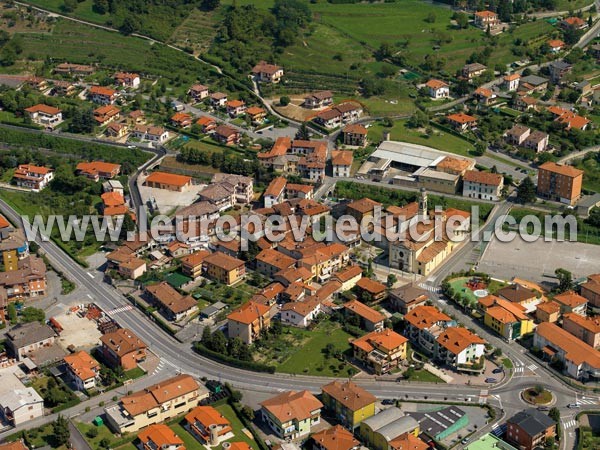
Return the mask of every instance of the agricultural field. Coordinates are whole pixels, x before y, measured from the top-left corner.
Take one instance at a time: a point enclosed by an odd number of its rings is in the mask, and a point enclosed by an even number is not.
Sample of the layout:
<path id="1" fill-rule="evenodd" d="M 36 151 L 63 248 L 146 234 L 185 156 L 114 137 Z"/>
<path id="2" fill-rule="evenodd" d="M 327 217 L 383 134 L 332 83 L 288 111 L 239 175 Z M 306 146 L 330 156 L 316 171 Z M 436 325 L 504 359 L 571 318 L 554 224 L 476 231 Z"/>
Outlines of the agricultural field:
<path id="1" fill-rule="evenodd" d="M 198 9 L 193 9 L 189 15 L 173 33 L 168 40 L 169 43 L 184 49 L 190 50 L 197 55 L 207 50 L 215 36 L 219 18 L 214 17 L 219 13 L 201 11 Z"/>

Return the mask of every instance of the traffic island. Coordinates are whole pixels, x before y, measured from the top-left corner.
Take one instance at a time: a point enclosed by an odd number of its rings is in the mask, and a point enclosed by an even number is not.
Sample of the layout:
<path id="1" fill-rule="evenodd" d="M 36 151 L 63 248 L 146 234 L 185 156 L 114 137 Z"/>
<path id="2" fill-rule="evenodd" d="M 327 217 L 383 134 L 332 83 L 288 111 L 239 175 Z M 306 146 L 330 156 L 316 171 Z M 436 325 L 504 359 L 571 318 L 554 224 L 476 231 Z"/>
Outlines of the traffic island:
<path id="1" fill-rule="evenodd" d="M 521 398 L 527 403 L 537 406 L 549 406 L 555 402 L 554 396 L 551 391 L 546 389 L 541 386 L 536 386 L 525 389 L 521 393 Z"/>

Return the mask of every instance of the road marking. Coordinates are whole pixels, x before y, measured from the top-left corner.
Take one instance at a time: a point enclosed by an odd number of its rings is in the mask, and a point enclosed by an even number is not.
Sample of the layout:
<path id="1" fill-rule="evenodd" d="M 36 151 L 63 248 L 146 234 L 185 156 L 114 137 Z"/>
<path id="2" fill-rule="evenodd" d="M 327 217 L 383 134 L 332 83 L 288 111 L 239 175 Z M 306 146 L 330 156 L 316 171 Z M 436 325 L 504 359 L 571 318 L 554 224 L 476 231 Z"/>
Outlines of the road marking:
<path id="1" fill-rule="evenodd" d="M 563 426 L 567 429 L 573 428 L 577 426 L 577 420 L 569 420 L 567 421 L 563 421 Z"/>
<path id="2" fill-rule="evenodd" d="M 528 369 L 534 372 L 538 367 L 534 364 L 530 364 L 532 365 L 527 366 Z"/>
<path id="3" fill-rule="evenodd" d="M 89 294 L 87 294 L 87 297 L 92 300 L 93 300 L 93 297 Z"/>
<path id="4" fill-rule="evenodd" d="M 93 274 L 89 272 L 87 272 L 88 276 L 90 276 L 93 280 L 95 278 Z"/>
<path id="5" fill-rule="evenodd" d="M 592 405 L 597 403 L 596 400 L 590 399 L 580 399 L 579 398 L 578 403 Z"/>
<path id="6" fill-rule="evenodd" d="M 124 305 L 126 306 L 119 307 L 114 309 L 107 312 L 108 315 L 117 314 L 123 312 L 128 311 L 133 309 L 133 306 L 129 305 Z"/>

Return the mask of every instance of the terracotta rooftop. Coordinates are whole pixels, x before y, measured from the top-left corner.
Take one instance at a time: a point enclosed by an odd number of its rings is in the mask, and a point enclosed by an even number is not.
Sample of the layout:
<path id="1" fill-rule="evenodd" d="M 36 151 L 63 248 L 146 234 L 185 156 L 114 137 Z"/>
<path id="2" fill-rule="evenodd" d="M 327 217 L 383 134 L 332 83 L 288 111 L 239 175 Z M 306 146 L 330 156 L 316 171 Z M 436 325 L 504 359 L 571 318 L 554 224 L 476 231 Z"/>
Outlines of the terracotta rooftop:
<path id="1" fill-rule="evenodd" d="M 364 277 L 357 281 L 356 285 L 361 289 L 374 295 L 382 294 L 387 288 L 385 285 L 375 280 L 368 278 Z"/>
<path id="2" fill-rule="evenodd" d="M 353 161 L 353 151 L 332 151 L 332 164 L 334 165 L 351 166 Z"/>
<path id="3" fill-rule="evenodd" d="M 552 346 L 563 350 L 565 354 L 565 359 L 577 365 L 585 363 L 596 370 L 600 369 L 600 352 L 556 325 L 552 323 L 545 322 L 538 325 L 535 330 L 535 334 L 539 335 L 552 344 Z"/>
<path id="4" fill-rule="evenodd" d="M 81 351 L 65 356 L 64 360 L 74 373 L 82 380 L 87 380 L 91 378 L 94 378 L 99 371 L 100 367 L 99 363 L 85 351 Z"/>
<path id="5" fill-rule="evenodd" d="M 554 297 L 554 301 L 571 308 L 575 308 L 579 306 L 587 304 L 587 299 L 572 291 L 568 291 L 561 294 L 559 294 Z"/>
<path id="6" fill-rule="evenodd" d="M 572 322 L 578 326 L 584 329 L 588 332 L 594 334 L 600 333 L 600 319 L 596 318 L 588 317 L 584 317 L 578 314 L 574 313 L 567 313 L 563 315 L 563 323 Z"/>
<path id="7" fill-rule="evenodd" d="M 31 107 L 25 109 L 25 111 L 29 112 L 30 113 L 43 113 L 49 115 L 55 115 L 60 113 L 62 111 L 59 109 L 48 105 L 42 104 L 38 104 Z"/>
<path id="8" fill-rule="evenodd" d="M 191 182 L 192 178 L 188 176 L 180 175 L 157 171 L 155 171 L 148 176 L 145 181 L 147 183 L 149 182 L 181 187 L 186 185 Z"/>
<path id="9" fill-rule="evenodd" d="M 349 410 L 355 412 L 377 401 L 376 397 L 372 394 L 351 381 L 341 382 L 336 380 L 328 384 L 322 386 L 321 390 Z"/>
<path id="10" fill-rule="evenodd" d="M 469 170 L 465 172 L 463 177 L 464 181 L 488 185 L 497 186 L 501 184 L 503 178 L 501 174 L 489 172 L 485 172 L 476 170 Z"/>
<path id="11" fill-rule="evenodd" d="M 227 316 L 228 320 L 246 324 L 251 324 L 255 321 L 269 313 L 270 309 L 268 306 L 258 303 L 252 301 L 248 301 L 232 312 Z"/>
<path id="12" fill-rule="evenodd" d="M 111 349 L 119 357 L 138 350 L 147 348 L 147 345 L 142 341 L 130 330 L 121 328 L 111 333 L 104 334 L 100 337 L 100 341 L 107 347 Z"/>
<path id="13" fill-rule="evenodd" d="M 462 327 L 448 327 L 437 337 L 437 342 L 453 354 L 457 355 L 458 354 L 470 346 L 476 344 L 485 344 L 485 341 L 478 336 L 467 329 Z"/>
<path id="14" fill-rule="evenodd" d="M 256 257 L 256 261 L 264 263 L 275 267 L 279 269 L 279 270 L 283 270 L 293 266 L 296 264 L 296 260 L 274 249 L 267 249 L 260 252 Z"/>
<path id="15" fill-rule="evenodd" d="M 439 322 L 449 322 L 453 320 L 450 317 L 433 306 L 421 305 L 408 312 L 405 316 L 404 319 L 412 325 L 421 330 L 430 328 L 431 327 Z"/>
<path id="16" fill-rule="evenodd" d="M 380 331 L 374 331 L 352 341 L 351 344 L 360 348 L 368 352 L 372 351 L 375 347 L 382 348 L 387 351 L 391 351 L 399 347 L 408 341 L 405 337 L 387 328 Z"/>
<path id="17" fill-rule="evenodd" d="M 469 123 L 478 121 L 477 120 L 477 118 L 463 113 L 455 113 L 457 114 L 452 114 L 447 116 L 447 119 L 451 121 L 456 123 L 463 124 Z"/>
<path id="18" fill-rule="evenodd" d="M 284 392 L 276 396 L 262 402 L 261 406 L 267 410 L 282 423 L 292 420 L 304 420 L 310 418 L 313 412 L 321 409 L 323 405 L 315 396 L 308 391 L 290 391 Z"/>
<path id="19" fill-rule="evenodd" d="M 245 264 L 244 261 L 228 255 L 224 253 L 218 251 L 208 255 L 204 259 L 204 263 L 216 266 L 223 269 L 227 271 L 231 271 Z"/>
<path id="20" fill-rule="evenodd" d="M 361 317 L 367 321 L 373 323 L 373 324 L 381 322 L 385 320 L 385 316 L 381 313 L 372 308 L 357 300 L 352 300 L 342 305 L 345 309 L 354 313 Z"/>
<path id="21" fill-rule="evenodd" d="M 382 204 L 368 198 L 362 198 L 362 199 L 354 201 L 346 205 L 347 209 L 351 209 L 357 211 L 362 214 L 373 211 L 376 206 L 382 206 Z"/>
<path id="22" fill-rule="evenodd" d="M 287 181 L 285 177 L 280 176 L 273 179 L 268 186 L 263 195 L 266 196 L 271 196 L 278 197 L 284 190 L 286 186 Z"/>
<path id="23" fill-rule="evenodd" d="M 340 425 L 336 425 L 332 427 L 312 434 L 312 439 L 317 443 L 319 447 L 325 450 L 349 450 L 360 446 L 360 442 L 356 439 L 352 433 Z"/>
<path id="24" fill-rule="evenodd" d="M 150 442 L 151 442 L 156 446 L 154 447 L 149 446 L 148 448 L 171 448 L 174 446 L 178 446 L 184 450 L 184 443 L 180 437 L 175 434 L 173 430 L 164 424 L 154 424 L 141 431 L 138 436 L 143 446 Z"/>
<path id="25" fill-rule="evenodd" d="M 366 127 L 360 124 L 348 124 L 343 130 L 344 133 L 349 133 L 367 135 L 368 131 Z"/>

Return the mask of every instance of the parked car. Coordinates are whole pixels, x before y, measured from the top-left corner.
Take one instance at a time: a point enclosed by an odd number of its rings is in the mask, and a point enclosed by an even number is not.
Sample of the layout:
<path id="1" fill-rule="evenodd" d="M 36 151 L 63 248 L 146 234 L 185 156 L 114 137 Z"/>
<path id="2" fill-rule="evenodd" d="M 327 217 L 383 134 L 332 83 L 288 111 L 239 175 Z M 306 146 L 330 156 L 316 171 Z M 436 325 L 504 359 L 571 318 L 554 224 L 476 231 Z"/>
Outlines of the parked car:
<path id="1" fill-rule="evenodd" d="M 580 408 L 580 404 L 578 403 L 571 403 L 567 405 L 567 408 L 574 409 Z"/>
<path id="2" fill-rule="evenodd" d="M 382 405 L 388 405 L 392 406 L 396 404 L 396 400 L 392 399 L 385 399 L 381 401 Z"/>
<path id="3" fill-rule="evenodd" d="M 498 380 L 495 378 L 486 378 L 485 381 L 487 383 L 496 383 Z"/>
<path id="4" fill-rule="evenodd" d="M 503 369 L 501 368 L 497 368 L 493 370 L 492 373 L 496 374 L 504 372 L 503 371 Z"/>
<path id="5" fill-rule="evenodd" d="M 539 406 L 537 409 L 537 410 L 542 411 L 548 411 L 551 409 L 547 406 Z"/>

